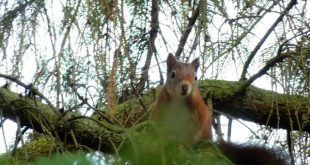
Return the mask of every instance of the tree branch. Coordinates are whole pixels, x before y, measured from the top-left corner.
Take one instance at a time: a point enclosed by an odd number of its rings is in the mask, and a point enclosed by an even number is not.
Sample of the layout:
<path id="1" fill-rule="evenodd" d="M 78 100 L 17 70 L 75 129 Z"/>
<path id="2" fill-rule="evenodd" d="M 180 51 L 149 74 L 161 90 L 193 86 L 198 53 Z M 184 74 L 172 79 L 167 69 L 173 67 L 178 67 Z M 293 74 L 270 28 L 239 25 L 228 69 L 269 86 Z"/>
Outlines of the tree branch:
<path id="1" fill-rule="evenodd" d="M 213 101 L 213 108 L 218 111 L 227 114 L 232 117 L 248 121 L 254 122 L 260 125 L 265 125 L 276 129 L 280 128 L 285 129 L 306 132 L 310 133 L 310 127 L 308 110 L 309 104 L 308 98 L 301 96 L 296 96 L 278 93 L 262 89 L 252 86 L 248 86 L 245 91 L 243 95 L 236 95 L 243 84 L 242 82 L 233 82 L 221 80 L 209 80 L 207 81 L 203 81 L 201 88 L 202 93 L 205 98 L 211 97 Z M 212 96 L 205 96 L 210 95 Z"/>
<path id="2" fill-rule="evenodd" d="M 57 107 L 54 107 L 52 103 L 41 93 L 30 84 L 31 85 L 27 85 L 16 78 L 8 75 L 0 74 L 0 77 L 7 79 L 14 82 L 23 87 L 27 90 L 34 95 L 37 95 L 42 99 L 52 108 L 55 113 L 59 115 L 59 113 L 56 108 Z"/>
<path id="3" fill-rule="evenodd" d="M 145 84 L 148 79 L 148 72 L 151 62 L 152 56 L 156 49 L 155 44 L 155 39 L 156 39 L 159 27 L 158 14 L 158 9 L 159 11 L 158 5 L 159 5 L 157 0 L 152 0 L 152 7 L 151 14 L 152 18 L 151 19 L 151 23 L 150 37 L 148 43 L 148 48 L 147 55 L 146 59 L 145 64 L 142 69 L 141 77 L 139 82 L 137 90 L 138 94 L 141 94 L 144 89 Z"/>
<path id="4" fill-rule="evenodd" d="M 284 10 L 273 24 L 268 30 L 261 40 L 260 41 L 256 46 L 246 61 L 244 65 L 244 67 L 241 76 L 240 80 L 245 80 L 246 78 L 246 74 L 249 66 L 252 60 L 260 48 L 269 36 L 271 33 L 275 28 L 282 20 L 285 15 L 291 10 L 293 6 L 297 4 L 297 0 L 291 0 L 290 2 Z"/>
<path id="5" fill-rule="evenodd" d="M 179 58 L 184 49 L 185 44 L 190 33 L 200 13 L 200 10 L 201 0 L 200 0 L 197 6 L 196 10 L 193 11 L 192 15 L 189 19 L 189 21 L 187 25 L 185 30 L 182 35 L 176 52 L 175 54 L 176 58 Z"/>
<path id="6" fill-rule="evenodd" d="M 78 139 L 79 144 L 96 150 L 100 150 L 103 152 L 110 153 L 114 152 L 113 144 L 111 142 L 118 144 L 123 140 L 124 134 L 122 128 L 104 121 L 102 120 L 98 120 L 94 118 L 81 115 L 77 113 L 71 112 L 66 113 L 64 116 L 59 116 L 54 113 L 51 107 L 33 98 L 22 96 L 18 94 L 12 92 L 5 88 L 0 88 L 0 110 L 2 115 L 5 119 L 9 119 L 16 122 L 17 116 L 20 120 L 20 125 L 28 127 L 33 129 L 38 132 L 46 134 L 57 138 L 58 140 L 69 143 L 74 144 L 74 140 Z"/>
<path id="7" fill-rule="evenodd" d="M 245 93 L 247 87 L 251 85 L 254 81 L 266 73 L 270 68 L 274 66 L 278 63 L 283 61 L 284 59 L 289 57 L 295 60 L 298 60 L 294 58 L 296 57 L 294 57 L 288 54 L 283 54 L 278 56 L 277 56 L 269 60 L 264 67 L 255 74 L 248 79 L 241 87 L 238 93 L 239 94 L 244 94 L 244 91 Z"/>

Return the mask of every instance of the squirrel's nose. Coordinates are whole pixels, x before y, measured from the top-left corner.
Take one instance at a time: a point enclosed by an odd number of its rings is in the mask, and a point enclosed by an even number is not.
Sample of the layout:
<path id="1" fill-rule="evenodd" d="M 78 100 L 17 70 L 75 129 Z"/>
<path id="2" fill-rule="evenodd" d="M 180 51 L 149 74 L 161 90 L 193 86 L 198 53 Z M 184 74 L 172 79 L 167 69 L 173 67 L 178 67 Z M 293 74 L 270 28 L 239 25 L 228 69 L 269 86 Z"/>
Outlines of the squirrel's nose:
<path id="1" fill-rule="evenodd" d="M 182 91 L 181 92 L 182 95 L 187 95 L 189 86 L 187 85 L 189 84 L 182 84 L 181 87 Z"/>

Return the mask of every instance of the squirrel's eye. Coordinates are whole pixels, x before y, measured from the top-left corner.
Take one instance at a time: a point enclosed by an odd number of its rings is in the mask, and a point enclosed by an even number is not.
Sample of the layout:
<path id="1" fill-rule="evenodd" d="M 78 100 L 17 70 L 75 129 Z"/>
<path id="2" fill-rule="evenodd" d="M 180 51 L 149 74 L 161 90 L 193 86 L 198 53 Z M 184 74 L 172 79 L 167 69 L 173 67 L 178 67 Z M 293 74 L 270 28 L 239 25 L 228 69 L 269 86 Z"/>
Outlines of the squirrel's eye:
<path id="1" fill-rule="evenodd" d="M 173 70 L 170 75 L 170 76 L 172 79 L 175 78 L 175 72 Z"/>

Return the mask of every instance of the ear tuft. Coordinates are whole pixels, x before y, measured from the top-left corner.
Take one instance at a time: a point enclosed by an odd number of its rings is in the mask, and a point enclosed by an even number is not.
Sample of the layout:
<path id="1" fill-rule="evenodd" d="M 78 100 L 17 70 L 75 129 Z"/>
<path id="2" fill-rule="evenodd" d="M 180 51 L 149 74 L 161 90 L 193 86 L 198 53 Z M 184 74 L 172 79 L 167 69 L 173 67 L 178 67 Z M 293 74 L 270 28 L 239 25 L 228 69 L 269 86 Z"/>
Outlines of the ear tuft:
<path id="1" fill-rule="evenodd" d="M 199 58 L 195 58 L 197 59 L 194 59 L 191 63 L 195 70 L 195 72 L 197 72 L 199 65 Z"/>
<path id="2" fill-rule="evenodd" d="M 167 66 L 168 74 L 170 72 L 172 67 L 175 66 L 176 62 L 177 63 L 175 56 L 171 53 L 169 53 L 167 59 Z"/>

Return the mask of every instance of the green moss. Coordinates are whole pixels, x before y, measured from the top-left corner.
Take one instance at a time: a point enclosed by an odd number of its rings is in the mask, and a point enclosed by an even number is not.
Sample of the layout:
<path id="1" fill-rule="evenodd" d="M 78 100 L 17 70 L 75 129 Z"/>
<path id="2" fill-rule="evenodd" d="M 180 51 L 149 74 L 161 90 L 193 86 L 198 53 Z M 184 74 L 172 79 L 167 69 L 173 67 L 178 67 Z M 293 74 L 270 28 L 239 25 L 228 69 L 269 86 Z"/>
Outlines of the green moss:
<path id="1" fill-rule="evenodd" d="M 198 82 L 201 93 L 204 98 L 211 98 L 216 101 L 226 102 L 227 101 L 233 98 L 241 85 L 240 83 L 231 81 L 217 80 L 204 80 Z"/>
<path id="2" fill-rule="evenodd" d="M 161 87 L 157 87 L 159 88 L 154 88 L 150 89 L 147 93 L 143 94 L 143 96 L 136 98 L 138 97 L 133 97 L 128 100 L 125 102 L 117 105 L 116 110 L 117 113 L 122 113 L 122 111 L 133 111 L 131 110 L 140 111 L 144 111 L 144 109 L 143 108 L 148 108 L 145 110 L 149 110 L 149 109 L 156 100 L 156 99 L 159 94 L 159 90 L 160 92 Z M 146 107 L 144 107 L 142 106 L 144 105 Z M 142 105 L 140 104 L 144 104 Z"/>
<path id="3" fill-rule="evenodd" d="M 22 147 L 17 148 L 16 153 L 16 158 L 19 160 L 32 160 L 37 157 L 40 156 L 48 155 L 49 154 L 55 152 L 56 148 L 56 142 L 54 138 L 47 136 L 43 136 L 39 138 L 30 142 L 26 143 L 26 145 Z"/>

